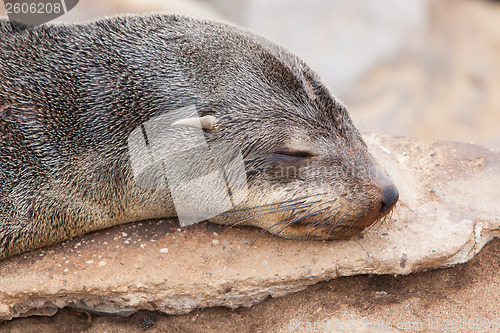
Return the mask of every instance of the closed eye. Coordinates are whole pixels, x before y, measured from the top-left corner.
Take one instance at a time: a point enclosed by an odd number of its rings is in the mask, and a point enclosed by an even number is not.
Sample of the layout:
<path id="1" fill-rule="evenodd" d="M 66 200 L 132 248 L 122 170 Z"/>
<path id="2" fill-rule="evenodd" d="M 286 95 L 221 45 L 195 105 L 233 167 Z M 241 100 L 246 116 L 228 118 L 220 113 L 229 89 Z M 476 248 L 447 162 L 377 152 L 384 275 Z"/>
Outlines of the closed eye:
<path id="1" fill-rule="evenodd" d="M 302 162 L 306 161 L 315 155 L 311 152 L 306 150 L 297 150 L 286 148 L 276 149 L 272 154 L 273 158 L 274 158 L 279 161 L 287 163 L 291 163 Z"/>

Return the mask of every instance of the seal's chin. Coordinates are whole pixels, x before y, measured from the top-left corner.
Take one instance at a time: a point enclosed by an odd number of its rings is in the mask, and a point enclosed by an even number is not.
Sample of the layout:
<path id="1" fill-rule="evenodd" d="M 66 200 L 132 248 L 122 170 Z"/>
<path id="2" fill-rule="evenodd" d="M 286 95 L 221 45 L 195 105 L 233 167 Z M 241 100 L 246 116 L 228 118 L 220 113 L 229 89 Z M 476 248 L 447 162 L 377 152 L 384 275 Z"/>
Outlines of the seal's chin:
<path id="1" fill-rule="evenodd" d="M 343 215 L 337 214 L 330 216 L 326 214 L 320 214 L 313 216 L 294 216 L 291 214 L 289 218 L 285 217 L 280 217 L 280 223 L 271 224 L 267 231 L 281 237 L 293 239 L 314 240 L 340 240 L 349 238 L 357 235 L 363 232 L 367 227 L 371 226 L 379 221 L 383 221 L 385 217 L 389 215 L 395 205 L 388 208 L 382 204 L 376 204 L 355 215 L 352 211 Z"/>
<path id="2" fill-rule="evenodd" d="M 352 226 L 337 226 L 334 231 L 327 227 L 323 227 L 313 231 L 311 231 L 309 226 L 294 226 L 290 227 L 286 235 L 278 234 L 283 237 L 294 239 L 315 240 L 341 240 L 349 238 L 357 235 L 361 233 L 365 228 L 354 225 Z"/>
<path id="3" fill-rule="evenodd" d="M 299 223 L 291 224 L 284 226 L 276 226 L 269 229 L 268 231 L 278 236 L 292 239 L 315 240 L 340 240 L 349 238 L 359 234 L 368 227 L 372 225 L 383 218 L 383 216 L 366 216 L 364 217 L 344 218 L 340 220 L 333 220 L 325 222 L 323 218 L 310 218 L 304 219 Z"/>
<path id="4" fill-rule="evenodd" d="M 390 185 L 382 188 L 372 195 L 359 202 L 351 199 L 325 197 L 325 193 L 314 194 L 281 201 L 268 202 L 253 206 L 248 201 L 240 208 L 238 208 L 210 219 L 211 222 L 228 225 L 242 225 L 258 227 L 277 236 L 290 239 L 313 240 L 342 240 L 359 234 L 368 227 L 385 218 L 393 209 L 399 197 L 399 193 L 394 186 Z"/>
<path id="5" fill-rule="evenodd" d="M 354 218 L 346 219 L 339 223 L 334 221 L 324 224 L 312 219 L 296 225 L 291 225 L 284 229 L 277 232 L 277 235 L 287 238 L 300 239 L 329 240 L 343 240 L 357 235 L 363 232 L 368 227 L 382 220 L 389 212 L 382 215 L 372 216 L 368 216 L 361 218 Z M 269 231 L 273 233 L 274 229 Z"/>

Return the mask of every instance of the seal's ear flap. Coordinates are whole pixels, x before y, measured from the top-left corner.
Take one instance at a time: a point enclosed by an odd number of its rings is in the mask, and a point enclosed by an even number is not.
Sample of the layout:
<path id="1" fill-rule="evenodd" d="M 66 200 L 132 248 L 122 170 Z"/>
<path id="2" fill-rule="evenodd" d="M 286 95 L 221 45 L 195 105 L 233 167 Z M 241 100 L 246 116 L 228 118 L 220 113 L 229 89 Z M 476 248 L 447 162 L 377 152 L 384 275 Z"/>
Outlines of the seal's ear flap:
<path id="1" fill-rule="evenodd" d="M 216 119 L 215 117 L 211 115 L 207 115 L 207 116 L 200 117 L 196 117 L 181 119 L 172 123 L 171 127 L 174 128 L 188 127 L 193 128 L 197 128 L 205 130 L 213 130 L 215 126 Z"/>

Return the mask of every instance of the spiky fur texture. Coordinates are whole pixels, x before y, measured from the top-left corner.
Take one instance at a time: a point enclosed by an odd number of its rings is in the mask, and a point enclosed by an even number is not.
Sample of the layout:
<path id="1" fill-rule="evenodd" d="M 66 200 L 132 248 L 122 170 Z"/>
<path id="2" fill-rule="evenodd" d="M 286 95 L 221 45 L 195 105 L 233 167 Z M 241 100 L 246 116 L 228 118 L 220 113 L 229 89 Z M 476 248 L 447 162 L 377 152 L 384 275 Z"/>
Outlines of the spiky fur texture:
<path id="1" fill-rule="evenodd" d="M 374 164 L 358 131 L 352 124 L 345 107 L 333 97 L 314 72 L 301 60 L 285 49 L 247 30 L 226 23 L 198 20 L 182 16 L 157 14 L 145 16 L 121 16 L 85 24 L 65 25 L 43 25 L 21 31 L 3 19 L 0 23 L 0 259 L 96 230 L 131 221 L 176 216 L 168 190 L 142 188 L 134 184 L 127 147 L 127 138 L 134 129 L 157 115 L 192 104 L 196 105 L 200 115 L 213 115 L 217 120 L 215 128 L 205 133 L 209 143 L 223 139 L 241 147 L 250 181 L 250 197 L 238 208 L 253 207 L 321 193 L 320 200 L 324 203 L 335 198 L 340 208 L 335 213 L 337 217 L 304 236 L 304 227 L 313 220 L 307 215 L 299 222 L 283 227 L 277 222 L 292 211 L 278 212 L 261 217 L 251 217 L 247 210 L 245 221 L 227 215 L 214 218 L 214 222 L 226 224 L 240 223 L 255 225 L 290 238 L 342 238 L 359 231 L 379 218 L 381 188 L 388 182 L 374 172 Z M 312 150 L 314 157 L 301 169 L 314 171 L 322 166 L 335 172 L 307 176 L 277 175 L 273 170 L 289 162 L 274 151 L 283 146 Z"/>

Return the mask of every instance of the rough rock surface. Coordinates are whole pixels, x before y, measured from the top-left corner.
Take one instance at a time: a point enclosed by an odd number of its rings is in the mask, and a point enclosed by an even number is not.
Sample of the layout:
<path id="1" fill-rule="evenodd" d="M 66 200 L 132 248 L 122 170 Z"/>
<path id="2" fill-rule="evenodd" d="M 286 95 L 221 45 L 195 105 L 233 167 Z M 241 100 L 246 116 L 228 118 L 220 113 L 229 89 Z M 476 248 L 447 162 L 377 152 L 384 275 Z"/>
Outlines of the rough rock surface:
<path id="1" fill-rule="evenodd" d="M 174 314 L 188 312 L 195 308 L 224 305 L 229 307 L 250 306 L 269 296 L 276 297 L 303 289 L 312 284 L 337 277 L 358 274 L 403 274 L 461 263 L 470 259 L 491 239 L 500 235 L 500 208 L 497 203 L 500 192 L 500 154 L 479 146 L 448 142 L 439 142 L 430 147 L 414 139 L 367 135 L 366 139 L 376 160 L 390 174 L 400 191 L 400 200 L 390 220 L 371 228 L 362 235 L 347 241 L 318 242 L 285 240 L 265 234 L 252 244 L 262 231 L 255 228 L 226 228 L 206 223 L 179 229 L 175 221 L 159 221 L 136 223 L 104 230 L 57 245 L 5 260 L 0 263 L 0 320 L 36 314 L 50 315 L 63 306 L 110 313 L 128 314 L 139 309 L 152 309 Z"/>

